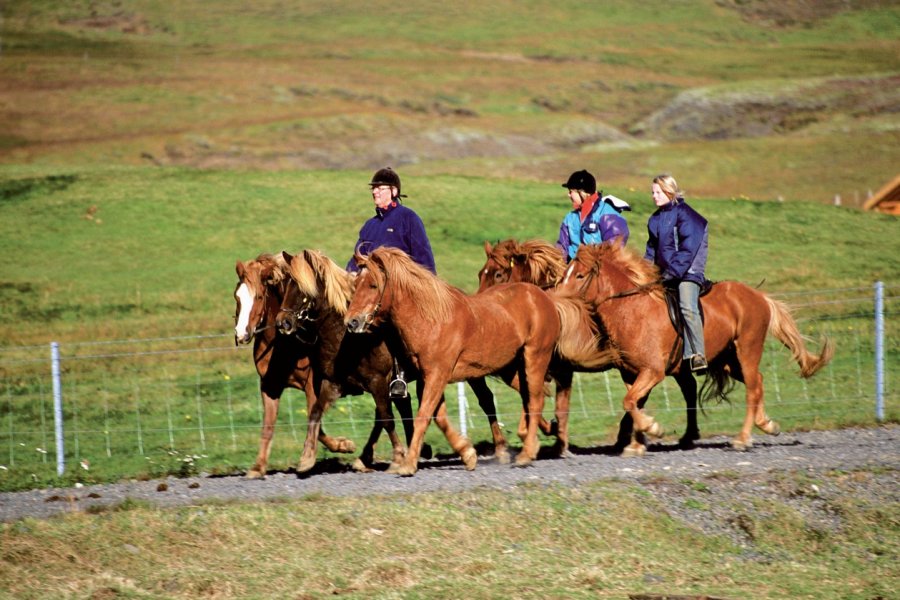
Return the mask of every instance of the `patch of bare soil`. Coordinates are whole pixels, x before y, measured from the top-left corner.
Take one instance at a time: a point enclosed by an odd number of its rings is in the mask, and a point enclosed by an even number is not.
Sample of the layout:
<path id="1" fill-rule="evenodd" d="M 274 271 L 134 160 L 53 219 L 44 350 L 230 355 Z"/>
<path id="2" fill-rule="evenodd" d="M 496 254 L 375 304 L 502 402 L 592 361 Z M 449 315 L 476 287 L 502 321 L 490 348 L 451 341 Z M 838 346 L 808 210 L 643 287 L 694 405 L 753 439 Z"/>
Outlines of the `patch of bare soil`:
<path id="1" fill-rule="evenodd" d="M 747 21 L 762 23 L 785 28 L 811 25 L 818 21 L 824 20 L 842 12 L 891 6 L 895 2 L 892 0 L 715 0 L 718 6 L 738 12 Z"/>

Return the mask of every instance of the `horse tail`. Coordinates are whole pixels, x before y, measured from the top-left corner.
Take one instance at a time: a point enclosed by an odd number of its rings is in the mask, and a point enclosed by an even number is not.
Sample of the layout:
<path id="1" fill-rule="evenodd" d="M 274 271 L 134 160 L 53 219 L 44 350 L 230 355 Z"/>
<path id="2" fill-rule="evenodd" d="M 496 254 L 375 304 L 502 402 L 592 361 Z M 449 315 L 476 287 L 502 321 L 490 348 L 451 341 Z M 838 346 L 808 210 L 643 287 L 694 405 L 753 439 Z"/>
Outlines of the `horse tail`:
<path id="1" fill-rule="evenodd" d="M 556 351 L 564 359 L 571 363 L 590 370 L 599 370 L 611 367 L 618 353 L 611 347 L 606 338 L 599 331 L 594 321 L 591 317 L 583 301 L 575 297 L 557 295 L 551 292 L 560 320 L 560 334 L 557 340 Z"/>
<path id="2" fill-rule="evenodd" d="M 800 333 L 796 323 L 787 305 L 779 301 L 774 300 L 766 295 L 765 298 L 769 306 L 771 315 L 768 330 L 771 334 L 784 344 L 792 353 L 792 358 L 799 364 L 801 377 L 808 378 L 815 374 L 831 360 L 834 354 L 834 344 L 828 337 L 823 338 L 821 353 L 817 356 L 807 351 L 804 338 Z"/>

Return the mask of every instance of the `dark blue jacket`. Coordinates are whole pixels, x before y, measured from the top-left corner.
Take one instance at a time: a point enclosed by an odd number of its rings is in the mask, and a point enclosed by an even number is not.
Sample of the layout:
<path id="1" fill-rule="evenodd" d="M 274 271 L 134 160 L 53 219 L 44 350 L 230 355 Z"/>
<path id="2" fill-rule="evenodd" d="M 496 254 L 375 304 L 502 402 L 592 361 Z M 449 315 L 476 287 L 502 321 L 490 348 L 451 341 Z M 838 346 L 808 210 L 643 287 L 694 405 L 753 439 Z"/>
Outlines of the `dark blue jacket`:
<path id="1" fill-rule="evenodd" d="M 395 201 L 386 210 L 376 209 L 376 214 L 362 226 L 354 251 L 364 255 L 381 246 L 394 247 L 404 251 L 417 263 L 435 273 L 435 263 L 429 240 L 426 234 L 423 222 L 415 212 Z M 347 263 L 347 270 L 353 272 L 359 271 L 354 257 Z"/>
<path id="2" fill-rule="evenodd" d="M 646 248 L 645 258 L 658 266 L 664 279 L 692 281 L 702 285 L 705 280 L 705 272 L 708 250 L 708 233 L 707 220 L 693 209 L 681 198 L 676 198 L 673 202 L 657 209 L 651 216 L 648 222 L 649 237 Z"/>

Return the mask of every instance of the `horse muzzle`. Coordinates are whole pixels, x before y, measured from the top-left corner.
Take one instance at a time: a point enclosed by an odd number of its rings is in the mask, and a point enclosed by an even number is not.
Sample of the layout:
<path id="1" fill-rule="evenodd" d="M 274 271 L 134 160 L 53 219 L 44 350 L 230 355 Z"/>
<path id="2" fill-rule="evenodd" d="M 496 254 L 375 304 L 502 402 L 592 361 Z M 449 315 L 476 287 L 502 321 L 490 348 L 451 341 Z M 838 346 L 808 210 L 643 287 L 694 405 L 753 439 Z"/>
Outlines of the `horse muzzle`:
<path id="1" fill-rule="evenodd" d="M 276 320 L 276 324 L 278 332 L 284 335 L 293 335 L 298 331 L 299 325 L 297 315 L 293 313 L 286 313 L 278 316 Z"/>
<path id="2" fill-rule="evenodd" d="M 374 315 L 370 313 L 351 317 L 345 320 L 346 327 L 349 333 L 366 333 L 369 329 L 374 319 Z"/>

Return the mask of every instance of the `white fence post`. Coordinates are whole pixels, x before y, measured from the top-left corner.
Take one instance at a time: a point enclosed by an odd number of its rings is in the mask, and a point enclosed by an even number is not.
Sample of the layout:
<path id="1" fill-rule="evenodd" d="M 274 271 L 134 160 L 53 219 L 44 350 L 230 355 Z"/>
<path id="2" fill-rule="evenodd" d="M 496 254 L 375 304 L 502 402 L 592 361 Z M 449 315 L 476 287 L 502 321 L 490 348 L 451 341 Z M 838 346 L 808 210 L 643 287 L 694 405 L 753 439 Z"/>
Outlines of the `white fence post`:
<path id="1" fill-rule="evenodd" d="M 880 281 L 876 281 L 875 286 L 875 372 L 876 418 L 879 422 L 884 420 L 884 284 Z"/>
<path id="2" fill-rule="evenodd" d="M 459 421 L 461 435 L 466 436 L 467 434 L 467 400 L 465 390 L 465 385 L 462 381 L 457 383 Z"/>
<path id="3" fill-rule="evenodd" d="M 51 342 L 51 366 L 54 406 L 55 437 L 56 441 L 57 473 L 58 477 L 64 474 L 65 468 L 64 447 L 63 424 L 62 393 L 61 386 L 59 346 L 57 342 Z"/>

